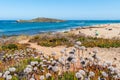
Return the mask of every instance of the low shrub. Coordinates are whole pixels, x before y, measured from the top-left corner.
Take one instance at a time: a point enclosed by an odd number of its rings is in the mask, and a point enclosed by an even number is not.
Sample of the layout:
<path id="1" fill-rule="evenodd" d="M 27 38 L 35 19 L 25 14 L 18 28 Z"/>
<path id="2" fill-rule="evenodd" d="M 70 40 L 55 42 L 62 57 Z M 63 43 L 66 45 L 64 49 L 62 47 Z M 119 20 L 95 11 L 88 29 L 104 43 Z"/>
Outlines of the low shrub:
<path id="1" fill-rule="evenodd" d="M 52 46 L 53 47 L 63 45 L 65 45 L 70 46 L 68 45 L 69 41 L 69 40 L 65 38 L 52 38 L 54 39 L 49 39 L 41 41 L 38 42 L 38 45 L 49 47 Z"/>
<path id="2" fill-rule="evenodd" d="M 31 40 L 30 38 L 30 42 L 34 42 L 36 43 L 37 41 L 38 45 L 49 47 L 52 47 L 65 45 L 69 47 L 74 45 L 75 41 L 81 41 L 83 46 L 88 47 L 99 47 L 104 48 L 117 47 L 115 48 L 120 47 L 120 40 L 118 39 L 113 38 L 115 39 L 107 39 L 92 37 L 86 37 L 81 35 L 77 35 L 70 33 L 65 33 L 63 34 L 47 34 L 34 36 Z"/>
<path id="3" fill-rule="evenodd" d="M 7 45 L 3 45 L 2 48 L 3 50 L 8 49 L 14 49 L 12 50 L 18 49 L 18 46 L 15 44 L 9 44 Z"/>
<path id="4" fill-rule="evenodd" d="M 81 41 L 83 45 L 83 46 L 88 47 L 97 47 L 106 48 L 115 47 L 117 47 L 115 48 L 120 47 L 120 40 L 118 39 L 107 39 L 99 38 L 85 37 L 82 37 L 78 38 L 78 41 Z"/>

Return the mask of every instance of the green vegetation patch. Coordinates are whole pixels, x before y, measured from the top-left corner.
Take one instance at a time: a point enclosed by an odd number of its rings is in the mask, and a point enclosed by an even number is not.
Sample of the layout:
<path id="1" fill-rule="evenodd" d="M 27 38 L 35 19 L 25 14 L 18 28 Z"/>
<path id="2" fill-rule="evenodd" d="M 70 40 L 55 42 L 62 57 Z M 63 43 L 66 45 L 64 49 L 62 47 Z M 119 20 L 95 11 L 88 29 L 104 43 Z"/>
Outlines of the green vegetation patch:
<path id="1" fill-rule="evenodd" d="M 85 37 L 81 37 L 77 39 L 79 40 L 77 41 L 81 41 L 83 46 L 88 47 L 97 47 L 104 48 L 117 47 L 115 48 L 120 47 L 120 40 L 118 39 L 107 39 L 99 38 Z"/>
<path id="2" fill-rule="evenodd" d="M 115 48 L 120 47 L 120 39 L 114 39 L 116 38 L 112 39 L 107 39 L 92 37 L 86 37 L 83 35 L 84 36 L 80 35 L 76 35 L 71 33 L 64 33 L 62 34 L 55 34 L 51 35 L 53 34 L 38 35 L 34 36 L 31 40 L 30 38 L 30 42 L 37 43 L 37 44 L 42 46 L 49 47 L 61 46 L 66 45 L 68 47 L 73 46 L 76 40 L 77 41 L 81 41 L 83 46 L 88 47 L 99 47 L 104 48 L 117 47 Z"/>
<path id="3" fill-rule="evenodd" d="M 8 49 L 14 49 L 12 50 L 18 49 L 18 46 L 15 44 L 10 44 L 6 45 L 2 45 L 1 47 L 3 50 Z"/>

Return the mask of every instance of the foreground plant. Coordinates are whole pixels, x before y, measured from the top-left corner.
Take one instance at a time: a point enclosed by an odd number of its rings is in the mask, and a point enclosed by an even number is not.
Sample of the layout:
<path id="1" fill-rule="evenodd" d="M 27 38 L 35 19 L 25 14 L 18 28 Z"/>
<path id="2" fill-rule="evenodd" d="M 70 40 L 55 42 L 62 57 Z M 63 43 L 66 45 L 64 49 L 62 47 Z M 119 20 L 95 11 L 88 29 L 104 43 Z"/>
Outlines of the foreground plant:
<path id="1" fill-rule="evenodd" d="M 11 55 L 7 55 L 7 57 L 3 57 L 2 61 L 5 62 L 7 62 L 13 60 L 17 60 L 18 62 L 19 63 L 15 63 L 13 66 L 9 66 L 6 70 L 0 72 L 0 80 L 4 79 L 9 80 L 119 80 L 120 78 L 120 71 L 114 66 L 116 65 L 111 62 L 103 61 L 98 55 L 97 57 L 98 50 L 95 50 L 90 53 L 92 54 L 89 54 L 89 57 L 85 57 L 84 54 L 86 50 L 87 49 L 83 46 L 80 45 L 82 45 L 81 42 L 76 42 L 75 45 L 71 51 L 67 52 L 67 48 L 65 48 L 62 50 L 61 51 L 61 56 L 58 58 L 56 58 L 56 54 L 57 55 L 54 51 L 51 55 L 46 55 L 42 52 L 36 51 L 38 50 L 30 49 L 28 48 L 27 50 L 23 51 L 16 51 L 19 53 Z M 25 53 L 26 51 L 26 55 Z"/>

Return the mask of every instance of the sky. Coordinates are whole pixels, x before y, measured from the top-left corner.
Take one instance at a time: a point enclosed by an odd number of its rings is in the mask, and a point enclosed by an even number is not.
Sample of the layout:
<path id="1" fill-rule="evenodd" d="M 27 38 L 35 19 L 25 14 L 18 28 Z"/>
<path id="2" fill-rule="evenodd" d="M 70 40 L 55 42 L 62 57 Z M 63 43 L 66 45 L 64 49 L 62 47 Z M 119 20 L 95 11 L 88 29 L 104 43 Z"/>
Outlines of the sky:
<path id="1" fill-rule="evenodd" d="M 42 17 L 57 18 L 61 19 L 78 20 L 105 20 L 103 19 L 110 20 L 114 20 L 119 19 L 120 21 L 120 0 L 0 0 L 0 20 L 2 20 L 7 19 L 5 20 L 13 19 L 11 20 L 20 19 L 30 19 L 38 17 Z"/>

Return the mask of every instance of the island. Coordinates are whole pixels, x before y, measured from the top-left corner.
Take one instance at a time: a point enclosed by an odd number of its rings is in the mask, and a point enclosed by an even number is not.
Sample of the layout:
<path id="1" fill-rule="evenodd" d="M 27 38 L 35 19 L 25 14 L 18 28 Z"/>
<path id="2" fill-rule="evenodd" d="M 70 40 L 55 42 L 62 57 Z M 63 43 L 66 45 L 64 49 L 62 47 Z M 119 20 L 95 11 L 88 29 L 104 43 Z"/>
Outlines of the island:
<path id="1" fill-rule="evenodd" d="M 56 19 L 50 18 L 38 17 L 39 18 L 35 18 L 30 20 L 17 20 L 17 22 L 65 22 L 65 20 Z"/>

